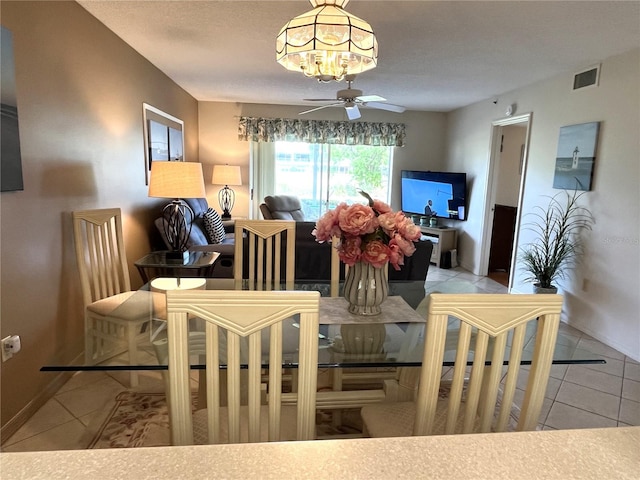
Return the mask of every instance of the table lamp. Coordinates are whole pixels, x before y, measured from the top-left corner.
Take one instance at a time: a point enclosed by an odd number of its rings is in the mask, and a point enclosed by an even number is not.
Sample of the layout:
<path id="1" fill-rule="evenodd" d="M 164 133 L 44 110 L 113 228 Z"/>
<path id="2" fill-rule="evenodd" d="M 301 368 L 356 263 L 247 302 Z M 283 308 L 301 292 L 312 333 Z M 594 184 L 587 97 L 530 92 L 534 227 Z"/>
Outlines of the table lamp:
<path id="1" fill-rule="evenodd" d="M 162 212 L 164 232 L 171 249 L 167 254 L 167 260 L 188 261 L 189 257 L 187 246 L 191 230 L 191 223 L 195 216 L 193 211 L 181 198 L 206 198 L 202 165 L 196 162 L 166 161 L 158 161 L 152 163 L 148 197 L 173 198 L 172 202 L 165 206 Z"/>
<path id="2" fill-rule="evenodd" d="M 240 166 L 220 165 L 214 165 L 212 179 L 212 184 L 224 185 L 224 188 L 221 189 L 218 195 L 220 206 L 223 212 L 221 217 L 223 220 L 227 220 L 231 218 L 231 211 L 235 202 L 235 192 L 228 186 L 238 186 L 242 185 L 241 176 L 241 171 Z"/>

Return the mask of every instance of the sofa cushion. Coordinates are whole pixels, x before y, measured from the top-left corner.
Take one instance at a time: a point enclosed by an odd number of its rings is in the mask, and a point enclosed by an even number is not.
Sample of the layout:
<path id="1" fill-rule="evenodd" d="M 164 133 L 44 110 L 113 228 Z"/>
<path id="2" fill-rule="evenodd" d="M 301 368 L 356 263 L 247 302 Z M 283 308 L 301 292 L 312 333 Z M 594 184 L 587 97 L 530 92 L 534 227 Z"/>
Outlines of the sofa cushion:
<path id="1" fill-rule="evenodd" d="M 192 198 L 188 199 L 184 199 L 185 203 L 193 210 L 196 220 L 198 218 L 203 218 L 204 214 L 209 208 L 206 198 Z"/>
<path id="2" fill-rule="evenodd" d="M 217 212 L 211 208 L 209 208 L 203 215 L 205 231 L 209 243 L 214 244 L 222 243 L 225 239 L 225 229 L 221 219 Z"/>
<path id="3" fill-rule="evenodd" d="M 203 230 L 196 222 L 192 222 L 191 226 L 192 226 L 187 244 L 187 248 L 190 249 L 194 246 L 206 245 L 209 243 L 205 234 Z M 158 217 L 154 222 L 159 233 L 167 249 L 171 248 L 170 244 L 166 236 L 164 225 L 167 221 L 162 217 Z"/>
<path id="4" fill-rule="evenodd" d="M 304 221 L 304 213 L 303 213 L 300 201 L 296 196 L 279 195 L 277 196 L 267 196 L 264 198 L 264 202 L 271 214 L 271 219 L 286 220 L 294 220 L 299 222 Z"/>

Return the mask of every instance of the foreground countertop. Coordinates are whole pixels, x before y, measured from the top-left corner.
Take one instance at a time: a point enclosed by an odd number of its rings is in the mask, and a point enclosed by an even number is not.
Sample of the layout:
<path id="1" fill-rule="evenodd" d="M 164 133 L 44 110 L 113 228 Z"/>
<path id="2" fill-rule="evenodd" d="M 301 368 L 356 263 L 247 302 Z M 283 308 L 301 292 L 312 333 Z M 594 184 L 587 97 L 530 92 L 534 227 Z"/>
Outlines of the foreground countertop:
<path id="1" fill-rule="evenodd" d="M 505 479 L 637 479 L 640 471 L 640 427 L 504 433 L 376 439 L 327 440 L 322 441 L 203 446 L 6 453 L 0 454 L 0 476 L 3 480 L 81 478 L 142 480 L 146 479 L 211 478 L 238 479 L 337 478 L 363 479 L 444 478 L 449 480 L 466 478 Z"/>

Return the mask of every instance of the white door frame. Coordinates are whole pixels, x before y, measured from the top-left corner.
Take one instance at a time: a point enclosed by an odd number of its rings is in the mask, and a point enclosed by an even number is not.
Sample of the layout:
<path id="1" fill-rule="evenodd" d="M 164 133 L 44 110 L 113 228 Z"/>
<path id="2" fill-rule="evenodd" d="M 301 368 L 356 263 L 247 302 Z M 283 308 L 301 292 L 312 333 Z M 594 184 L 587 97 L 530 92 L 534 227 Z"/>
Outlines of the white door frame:
<path id="1" fill-rule="evenodd" d="M 488 270 L 496 193 L 495 190 L 497 182 L 502 132 L 502 126 L 527 123 L 527 130 L 525 136 L 522 171 L 519 188 L 516 222 L 514 237 L 514 247 L 512 253 L 508 289 L 512 288 L 513 284 L 517 255 L 517 249 L 519 234 L 524 190 L 527 168 L 532 117 L 532 113 L 527 113 L 511 117 L 492 122 L 490 156 L 487 177 L 484 222 L 480 263 L 480 275 L 487 276 Z"/>

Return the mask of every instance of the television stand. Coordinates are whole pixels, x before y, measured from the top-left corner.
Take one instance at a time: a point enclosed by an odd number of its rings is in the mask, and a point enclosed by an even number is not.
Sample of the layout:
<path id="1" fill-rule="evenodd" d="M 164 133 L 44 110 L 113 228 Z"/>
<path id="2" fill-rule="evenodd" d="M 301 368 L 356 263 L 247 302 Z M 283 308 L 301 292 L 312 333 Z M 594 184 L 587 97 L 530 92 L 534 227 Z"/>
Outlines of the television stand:
<path id="1" fill-rule="evenodd" d="M 441 263 L 442 253 L 455 249 L 457 249 L 457 231 L 455 228 L 443 227 L 436 227 L 420 226 L 421 231 L 433 244 L 433 248 L 430 262 L 435 264 L 439 269 Z"/>

